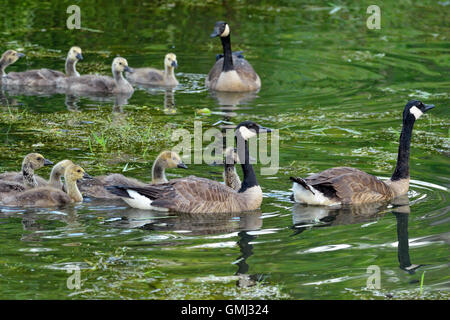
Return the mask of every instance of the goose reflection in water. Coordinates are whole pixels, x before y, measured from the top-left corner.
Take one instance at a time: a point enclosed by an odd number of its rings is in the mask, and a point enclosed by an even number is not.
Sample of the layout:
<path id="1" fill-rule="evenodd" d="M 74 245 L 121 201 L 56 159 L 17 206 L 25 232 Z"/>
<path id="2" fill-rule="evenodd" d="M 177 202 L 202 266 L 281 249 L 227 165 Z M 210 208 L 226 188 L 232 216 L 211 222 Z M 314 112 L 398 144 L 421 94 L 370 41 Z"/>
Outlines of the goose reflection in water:
<path id="1" fill-rule="evenodd" d="M 395 199 L 390 203 L 371 203 L 360 205 L 334 207 L 310 206 L 297 203 L 293 206 L 293 229 L 295 230 L 293 236 L 295 236 L 310 228 L 352 224 L 357 224 L 366 222 L 375 221 L 386 214 L 391 213 L 396 216 L 397 224 L 398 253 L 399 267 L 409 273 L 414 274 L 416 270 L 424 265 L 411 264 L 409 249 L 408 222 L 411 210 L 408 197 L 405 195 Z"/>
<path id="2" fill-rule="evenodd" d="M 227 92 L 211 91 L 210 94 L 214 99 L 216 99 L 219 105 L 219 109 L 224 115 L 224 120 L 229 120 L 237 115 L 235 111 L 240 109 L 239 105 L 247 104 L 251 102 L 258 97 L 256 92 Z"/>
<path id="3" fill-rule="evenodd" d="M 248 213 L 232 214 L 222 214 L 218 215 L 212 214 L 179 214 L 175 216 L 167 216 L 166 214 L 144 210 L 132 209 L 127 208 L 126 215 L 120 219 L 107 223 L 115 227 L 130 229 L 135 228 L 150 231 L 164 232 L 173 231 L 191 236 L 230 234 L 236 231 L 238 237 L 237 244 L 240 250 L 240 254 L 233 263 L 238 269 L 235 274 L 237 287 L 246 287 L 253 286 L 264 279 L 264 276 L 259 274 L 247 274 L 250 268 L 247 262 L 248 258 L 253 255 L 253 241 L 258 237 L 254 232 L 262 229 L 263 223 L 260 211 Z"/>

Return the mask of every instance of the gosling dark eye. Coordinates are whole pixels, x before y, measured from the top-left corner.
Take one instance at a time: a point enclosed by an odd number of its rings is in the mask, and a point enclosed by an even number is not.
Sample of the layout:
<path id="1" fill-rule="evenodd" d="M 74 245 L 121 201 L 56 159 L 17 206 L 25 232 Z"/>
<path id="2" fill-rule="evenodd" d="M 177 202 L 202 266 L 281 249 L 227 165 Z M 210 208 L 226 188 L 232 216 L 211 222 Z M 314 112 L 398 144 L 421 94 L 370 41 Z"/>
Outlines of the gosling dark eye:
<path id="1" fill-rule="evenodd" d="M 40 161 L 43 159 L 40 157 L 38 157 L 37 160 Z"/>
<path id="2" fill-rule="evenodd" d="M 77 170 L 78 173 L 81 173 L 81 170 Z"/>

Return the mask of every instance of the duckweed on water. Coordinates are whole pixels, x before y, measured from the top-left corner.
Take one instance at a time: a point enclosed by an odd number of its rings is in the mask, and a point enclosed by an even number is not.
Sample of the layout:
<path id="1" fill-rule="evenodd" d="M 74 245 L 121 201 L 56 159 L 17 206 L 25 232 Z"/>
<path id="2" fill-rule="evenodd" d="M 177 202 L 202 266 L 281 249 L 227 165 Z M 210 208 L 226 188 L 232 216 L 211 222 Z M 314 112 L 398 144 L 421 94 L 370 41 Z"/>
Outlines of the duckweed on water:
<path id="1" fill-rule="evenodd" d="M 124 114 L 116 114 L 101 110 L 92 111 L 65 113 L 60 112 L 40 114 L 24 111 L 20 112 L 16 111 L 0 113 L 0 124 L 6 124 L 13 132 L 32 133 L 33 139 L 26 142 L 19 140 L 10 139 L 8 144 L 1 144 L 2 151 L 25 148 L 24 144 L 29 144 L 28 149 L 32 149 L 32 145 L 51 146 L 55 149 L 77 149 L 86 154 L 100 156 L 112 153 L 119 154 L 132 154 L 143 155 L 147 149 L 160 150 L 168 148 L 172 145 L 171 138 L 174 127 L 161 121 L 157 121 L 150 115 L 142 116 L 136 111 L 131 111 Z"/>

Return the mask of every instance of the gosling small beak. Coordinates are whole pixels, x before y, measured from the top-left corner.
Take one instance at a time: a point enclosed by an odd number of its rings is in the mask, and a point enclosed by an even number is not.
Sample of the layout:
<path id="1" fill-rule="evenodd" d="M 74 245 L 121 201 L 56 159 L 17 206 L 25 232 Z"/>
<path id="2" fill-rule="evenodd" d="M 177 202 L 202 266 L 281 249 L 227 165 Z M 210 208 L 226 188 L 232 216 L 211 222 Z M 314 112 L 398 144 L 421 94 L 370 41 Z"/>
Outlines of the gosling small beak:
<path id="1" fill-rule="evenodd" d="M 82 54 L 78 53 L 76 56 L 77 59 L 79 60 L 83 60 L 83 58 Z"/>
<path id="2" fill-rule="evenodd" d="M 44 159 L 44 166 L 47 166 L 55 164 L 51 161 L 47 159 Z"/>
<path id="3" fill-rule="evenodd" d="M 171 67 L 177 68 L 178 66 L 177 61 L 172 61 L 171 65 L 173 66 Z"/>
<path id="4" fill-rule="evenodd" d="M 185 165 L 187 164 L 185 164 L 182 162 L 178 164 L 177 167 L 180 168 L 187 169 L 189 168 Z"/>
<path id="5" fill-rule="evenodd" d="M 133 71 L 135 70 L 127 66 L 125 66 L 124 71 L 131 73 L 135 72 Z"/>
<path id="6" fill-rule="evenodd" d="M 83 175 L 83 179 L 90 180 L 94 179 L 94 178 L 85 172 Z"/>
<path id="7" fill-rule="evenodd" d="M 431 104 L 430 105 L 426 105 L 425 103 L 424 107 L 425 106 L 424 112 L 428 112 L 427 111 L 434 108 L 436 106 Z"/>
<path id="8" fill-rule="evenodd" d="M 20 58 L 25 57 L 25 54 L 21 53 L 18 53 L 18 57 Z"/>

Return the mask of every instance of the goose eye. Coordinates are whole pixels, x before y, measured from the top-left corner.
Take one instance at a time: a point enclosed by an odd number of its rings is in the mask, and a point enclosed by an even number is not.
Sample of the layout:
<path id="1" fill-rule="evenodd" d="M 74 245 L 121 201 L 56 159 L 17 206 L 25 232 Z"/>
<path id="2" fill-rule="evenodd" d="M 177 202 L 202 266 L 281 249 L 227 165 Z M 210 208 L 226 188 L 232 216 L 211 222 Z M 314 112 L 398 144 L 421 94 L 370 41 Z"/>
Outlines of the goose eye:
<path id="1" fill-rule="evenodd" d="M 82 172 L 80 171 L 82 170 L 77 170 L 78 173 Z"/>
<path id="2" fill-rule="evenodd" d="M 37 160 L 40 161 L 43 159 L 40 157 L 38 157 Z"/>

